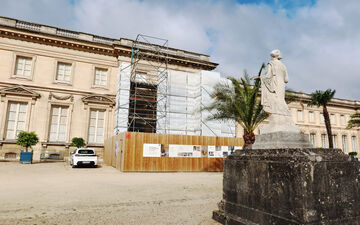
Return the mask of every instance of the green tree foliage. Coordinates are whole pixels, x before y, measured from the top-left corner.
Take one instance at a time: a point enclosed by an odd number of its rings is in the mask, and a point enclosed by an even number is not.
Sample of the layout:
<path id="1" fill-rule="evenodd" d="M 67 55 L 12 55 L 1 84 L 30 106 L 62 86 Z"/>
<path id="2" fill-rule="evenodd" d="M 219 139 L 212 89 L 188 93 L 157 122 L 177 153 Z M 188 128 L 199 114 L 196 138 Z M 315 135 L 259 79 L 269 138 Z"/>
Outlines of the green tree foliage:
<path id="1" fill-rule="evenodd" d="M 291 104 L 289 103 L 293 102 L 297 100 L 296 92 L 289 88 L 286 88 L 285 93 L 285 100 L 287 104 Z"/>
<path id="2" fill-rule="evenodd" d="M 347 153 L 351 156 L 354 156 L 354 158 L 357 154 L 357 152 L 351 152 Z"/>
<path id="3" fill-rule="evenodd" d="M 346 127 L 351 128 L 356 127 L 360 127 L 360 113 L 356 113 L 352 115 L 351 114 L 351 118 L 348 122 L 348 126 Z"/>
<path id="4" fill-rule="evenodd" d="M 327 89 L 326 91 L 322 91 L 318 90 L 312 93 L 311 94 L 311 99 L 309 103 L 308 102 L 308 106 L 316 106 L 318 107 L 322 106 L 323 108 L 323 114 L 327 132 L 329 144 L 329 148 L 333 148 L 333 144 L 331 126 L 329 114 L 327 108 L 328 103 L 329 103 L 334 96 L 335 92 L 335 90 Z"/>
<path id="5" fill-rule="evenodd" d="M 37 144 L 39 140 L 36 133 L 34 132 L 29 132 L 21 131 L 18 135 L 16 144 L 26 148 L 26 152 L 27 152 L 29 147 L 32 148 L 32 146 Z"/>
<path id="6" fill-rule="evenodd" d="M 73 140 L 72 141 L 70 146 L 76 146 L 78 148 L 84 147 L 85 146 L 85 142 L 83 138 L 79 137 L 75 137 L 71 139 Z"/>
<path id="7" fill-rule="evenodd" d="M 203 110 L 209 111 L 213 114 L 207 118 L 210 120 L 234 120 L 244 128 L 245 134 L 243 135 L 245 146 L 251 147 L 251 146 L 255 141 L 254 131 L 260 123 L 268 117 L 268 114 L 264 111 L 259 97 L 260 83 L 259 79 L 255 81 L 250 80 L 248 74 L 245 72 L 244 78 L 237 79 L 232 77 L 228 77 L 232 84 L 226 83 L 219 83 L 215 85 L 214 90 L 211 96 L 214 101 L 211 105 L 204 108 Z M 261 71 L 266 67 L 263 63 L 259 72 L 259 76 L 261 75 Z"/>

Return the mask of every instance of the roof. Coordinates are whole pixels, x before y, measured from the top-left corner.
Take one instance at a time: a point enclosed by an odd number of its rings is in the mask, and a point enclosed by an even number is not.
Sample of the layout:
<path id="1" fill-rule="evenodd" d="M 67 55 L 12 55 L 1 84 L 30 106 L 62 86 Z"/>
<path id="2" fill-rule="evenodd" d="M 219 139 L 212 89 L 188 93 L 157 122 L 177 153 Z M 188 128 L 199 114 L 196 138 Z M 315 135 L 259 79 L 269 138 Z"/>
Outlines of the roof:
<path id="1" fill-rule="evenodd" d="M 97 48 L 87 46 L 83 46 L 65 42 L 53 42 L 45 40 L 46 39 L 39 40 L 33 37 L 19 34 L 8 34 L 5 32 L 0 32 L 0 37 L 4 37 L 23 40 L 27 41 L 36 42 L 43 44 L 51 45 L 96 53 L 116 56 L 121 55 L 131 57 L 131 50 L 135 41 L 130 39 L 125 38 L 115 39 L 77 31 L 69 30 L 51 26 L 35 23 L 0 16 L 0 26 L 6 27 L 31 33 L 35 35 L 45 35 L 48 37 L 55 37 L 98 46 Z M 201 69 L 212 70 L 216 68 L 218 64 L 216 63 L 210 62 L 210 57 L 209 55 L 168 47 L 152 44 L 150 44 L 154 50 L 154 48 L 159 49 L 172 59 L 172 63 L 179 64 L 183 66 L 194 66 Z M 149 45 L 149 43 L 141 42 L 137 42 L 145 46 Z M 149 51 L 149 48 L 142 48 L 146 51 Z"/>

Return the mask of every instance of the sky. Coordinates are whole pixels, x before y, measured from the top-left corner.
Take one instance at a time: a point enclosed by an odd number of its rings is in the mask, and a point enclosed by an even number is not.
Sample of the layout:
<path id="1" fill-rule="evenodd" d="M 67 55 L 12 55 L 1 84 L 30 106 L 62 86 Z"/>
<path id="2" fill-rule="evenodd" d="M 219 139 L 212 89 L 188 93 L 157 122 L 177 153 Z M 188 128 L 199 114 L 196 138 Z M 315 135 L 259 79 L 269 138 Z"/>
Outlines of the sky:
<path id="1" fill-rule="evenodd" d="M 283 62 L 287 67 L 289 75 L 288 87 L 294 90 L 309 93 L 319 90 L 335 89 L 337 98 L 360 100 L 360 0 L 222 0 L 95 0 L 1 0 L 0 15 L 17 19 L 69 29 L 114 38 L 126 38 L 135 39 L 138 33 L 163 38 L 169 40 L 169 47 L 177 48 L 210 55 L 211 61 L 219 64 L 216 70 L 224 76 L 242 77 L 245 69 L 251 75 L 256 75 L 262 63 L 267 63 L 270 59 L 269 52 L 274 49 L 280 49 L 283 55 Z"/>

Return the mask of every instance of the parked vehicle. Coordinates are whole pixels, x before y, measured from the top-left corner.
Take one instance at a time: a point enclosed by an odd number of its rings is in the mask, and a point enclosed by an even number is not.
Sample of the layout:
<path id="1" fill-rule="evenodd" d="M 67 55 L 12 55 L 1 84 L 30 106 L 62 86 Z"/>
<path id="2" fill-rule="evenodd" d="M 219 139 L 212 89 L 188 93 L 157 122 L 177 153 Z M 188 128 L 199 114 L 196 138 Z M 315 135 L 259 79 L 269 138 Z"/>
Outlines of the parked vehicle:
<path id="1" fill-rule="evenodd" d="M 76 151 L 71 154 L 70 163 L 70 164 L 73 168 L 77 166 L 88 166 L 97 167 L 98 163 L 98 157 L 95 152 L 94 149 L 86 148 L 77 148 Z"/>

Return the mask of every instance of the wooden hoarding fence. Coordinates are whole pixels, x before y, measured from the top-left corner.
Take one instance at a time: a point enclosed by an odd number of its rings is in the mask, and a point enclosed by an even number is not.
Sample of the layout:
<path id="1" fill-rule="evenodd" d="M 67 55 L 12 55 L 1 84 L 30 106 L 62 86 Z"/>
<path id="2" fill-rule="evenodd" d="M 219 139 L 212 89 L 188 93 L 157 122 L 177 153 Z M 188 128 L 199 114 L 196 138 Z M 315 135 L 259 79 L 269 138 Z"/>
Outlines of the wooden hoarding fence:
<path id="1" fill-rule="evenodd" d="M 244 141 L 240 138 L 215 137 L 203 136 L 176 135 L 166 134 L 144 133 L 138 132 L 126 132 L 105 140 L 104 157 L 104 163 L 125 172 L 136 171 L 150 172 L 164 171 L 222 171 L 224 157 L 207 157 L 209 156 L 192 157 L 192 153 L 183 153 L 184 157 L 169 157 L 169 154 L 165 157 L 144 157 L 143 154 L 144 145 L 153 144 L 161 145 L 161 148 L 177 145 L 190 146 L 242 146 Z"/>

